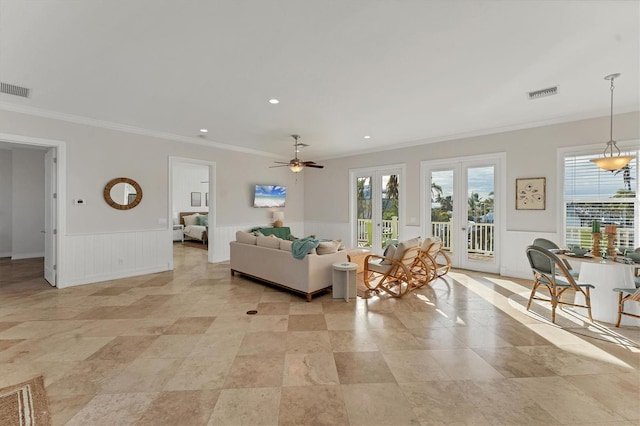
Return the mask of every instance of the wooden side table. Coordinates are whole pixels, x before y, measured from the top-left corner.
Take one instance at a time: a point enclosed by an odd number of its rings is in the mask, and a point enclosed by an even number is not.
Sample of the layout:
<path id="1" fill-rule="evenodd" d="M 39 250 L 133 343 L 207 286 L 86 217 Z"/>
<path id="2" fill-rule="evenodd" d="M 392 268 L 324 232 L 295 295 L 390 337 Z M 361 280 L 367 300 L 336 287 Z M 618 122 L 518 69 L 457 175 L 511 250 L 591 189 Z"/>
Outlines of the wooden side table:
<path id="1" fill-rule="evenodd" d="M 357 292 L 356 280 L 358 264 L 350 262 L 341 262 L 332 264 L 333 269 L 332 284 L 332 294 L 333 298 L 343 298 L 347 303 L 350 298 L 357 298 Z"/>

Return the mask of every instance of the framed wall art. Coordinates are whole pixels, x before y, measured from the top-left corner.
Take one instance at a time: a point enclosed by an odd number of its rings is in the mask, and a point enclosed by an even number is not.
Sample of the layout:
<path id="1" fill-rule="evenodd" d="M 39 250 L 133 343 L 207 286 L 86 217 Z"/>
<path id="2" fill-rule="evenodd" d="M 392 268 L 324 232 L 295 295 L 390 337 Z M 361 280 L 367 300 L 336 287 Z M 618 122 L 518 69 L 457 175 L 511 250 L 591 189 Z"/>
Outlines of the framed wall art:
<path id="1" fill-rule="evenodd" d="M 516 210 L 545 210 L 546 206 L 545 205 L 546 178 L 542 177 L 536 178 L 520 178 L 516 179 Z"/>
<path id="2" fill-rule="evenodd" d="M 191 206 L 196 207 L 200 207 L 202 204 L 201 196 L 201 192 L 191 192 Z"/>

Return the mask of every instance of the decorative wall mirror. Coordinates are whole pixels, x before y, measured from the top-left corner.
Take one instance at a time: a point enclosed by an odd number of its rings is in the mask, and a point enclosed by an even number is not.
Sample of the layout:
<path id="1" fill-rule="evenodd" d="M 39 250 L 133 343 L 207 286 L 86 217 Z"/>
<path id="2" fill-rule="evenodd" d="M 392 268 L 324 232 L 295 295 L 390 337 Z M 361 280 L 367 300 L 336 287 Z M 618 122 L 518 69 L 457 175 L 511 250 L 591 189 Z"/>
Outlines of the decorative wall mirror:
<path id="1" fill-rule="evenodd" d="M 143 193 L 139 184 L 135 181 L 129 178 L 119 177 L 108 182 L 104 189 L 104 200 L 112 207 L 119 210 L 128 210 L 133 208 L 141 202 Z"/>

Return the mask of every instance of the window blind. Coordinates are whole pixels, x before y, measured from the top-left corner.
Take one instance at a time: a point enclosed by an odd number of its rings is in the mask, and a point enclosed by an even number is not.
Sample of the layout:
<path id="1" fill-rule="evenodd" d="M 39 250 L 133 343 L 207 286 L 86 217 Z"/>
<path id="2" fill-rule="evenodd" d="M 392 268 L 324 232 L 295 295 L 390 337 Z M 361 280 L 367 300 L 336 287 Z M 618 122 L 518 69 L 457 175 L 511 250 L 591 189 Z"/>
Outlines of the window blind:
<path id="1" fill-rule="evenodd" d="M 636 157 L 626 167 L 614 172 L 605 171 L 599 168 L 589 160 L 602 156 L 601 152 L 585 155 L 566 155 L 564 162 L 564 172 L 565 243 L 569 245 L 579 245 L 585 247 L 590 247 L 592 243 L 591 235 L 593 221 L 597 220 L 601 225 L 602 233 L 606 225 L 615 225 L 617 229 L 615 246 L 621 251 L 626 248 L 632 248 L 637 246 L 639 201 L 638 186 L 638 156 L 640 152 L 636 150 L 624 152 L 620 155 L 632 155 Z"/>

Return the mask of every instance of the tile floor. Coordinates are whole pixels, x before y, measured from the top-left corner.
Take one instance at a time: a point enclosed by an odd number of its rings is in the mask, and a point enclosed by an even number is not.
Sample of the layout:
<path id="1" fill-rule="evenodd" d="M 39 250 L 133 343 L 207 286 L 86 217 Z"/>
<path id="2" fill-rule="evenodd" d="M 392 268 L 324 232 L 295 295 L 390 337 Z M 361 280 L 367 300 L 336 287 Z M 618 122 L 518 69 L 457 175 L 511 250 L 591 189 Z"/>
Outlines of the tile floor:
<path id="1" fill-rule="evenodd" d="M 346 303 L 326 293 L 307 304 L 304 298 L 229 274 L 228 264 L 206 264 L 206 251 L 175 245 L 175 271 L 57 290 L 43 282 L 41 260 L 0 261 L 0 387 L 43 373 L 55 425 L 237 425 L 241 424 L 288 425 L 407 425 L 514 425 L 519 424 L 640 425 L 640 350 L 573 334 L 538 321 L 510 307 L 506 300 L 515 291 L 527 291 L 528 281 L 454 270 L 447 279 L 398 299 L 372 297 Z M 248 316 L 246 311 L 257 308 L 258 315 Z"/>

